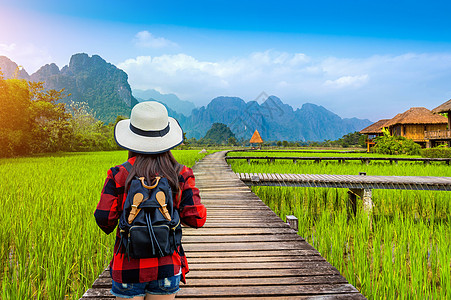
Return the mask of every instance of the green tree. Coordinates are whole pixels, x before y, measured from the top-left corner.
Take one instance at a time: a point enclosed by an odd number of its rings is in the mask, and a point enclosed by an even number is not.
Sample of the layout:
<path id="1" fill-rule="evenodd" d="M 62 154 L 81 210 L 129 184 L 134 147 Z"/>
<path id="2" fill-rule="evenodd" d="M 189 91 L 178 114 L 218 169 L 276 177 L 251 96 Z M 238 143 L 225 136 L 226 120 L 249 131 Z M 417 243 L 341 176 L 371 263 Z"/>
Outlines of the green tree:
<path id="1" fill-rule="evenodd" d="M 70 112 L 72 116 L 70 122 L 73 138 L 70 144 L 70 151 L 84 151 L 107 150 L 118 149 L 114 139 L 114 129 L 116 123 L 126 118 L 122 116 L 118 116 L 114 124 L 105 125 L 104 123 L 96 118 L 95 113 L 86 102 L 75 102 L 71 101 L 68 106 Z"/>
<path id="2" fill-rule="evenodd" d="M 12 79 L 5 80 L 0 77 L 0 155 L 5 156 L 23 155 L 28 153 L 30 148 L 30 143 L 32 139 L 30 132 L 31 131 L 30 112 L 30 104 L 31 94 L 27 82 L 24 80 Z"/>
<path id="3" fill-rule="evenodd" d="M 237 145 L 237 141 L 235 137 L 233 136 L 228 139 L 228 144 L 233 146 Z"/>
<path id="4" fill-rule="evenodd" d="M 42 152 L 52 152 L 66 150 L 71 139 L 70 121 L 71 115 L 66 111 L 65 104 L 57 102 L 64 97 L 63 90 L 51 90 L 45 91 L 42 82 L 28 82 L 29 88 L 31 94 L 30 111 L 30 115 L 32 127 L 31 133 L 32 137 L 31 147 L 33 153 Z"/>
<path id="5" fill-rule="evenodd" d="M 233 137 L 236 139 L 235 135 L 233 133 L 228 126 L 222 123 L 214 123 L 210 129 L 207 132 L 203 139 L 205 141 L 209 140 L 214 144 L 225 144 L 228 142 L 229 138 Z"/>

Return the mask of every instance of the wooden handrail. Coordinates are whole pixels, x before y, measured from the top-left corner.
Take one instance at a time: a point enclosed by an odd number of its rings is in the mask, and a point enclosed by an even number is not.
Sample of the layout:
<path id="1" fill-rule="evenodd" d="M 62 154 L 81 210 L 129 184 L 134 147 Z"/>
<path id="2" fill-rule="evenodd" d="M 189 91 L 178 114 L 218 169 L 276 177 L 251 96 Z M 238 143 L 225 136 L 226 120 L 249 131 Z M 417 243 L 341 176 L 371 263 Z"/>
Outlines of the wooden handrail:
<path id="1" fill-rule="evenodd" d="M 417 162 L 422 162 L 426 163 L 435 162 L 444 162 L 448 165 L 451 160 L 451 158 L 416 158 L 394 157 L 277 157 L 273 156 L 271 157 L 267 156 L 263 157 L 251 156 L 228 156 L 224 158 L 227 160 L 235 160 L 246 159 L 250 164 L 250 160 L 268 160 L 269 162 L 273 162 L 276 160 L 291 160 L 295 163 L 298 161 L 312 161 L 319 162 L 329 160 L 334 160 L 339 162 L 350 161 L 360 161 L 363 163 L 368 163 L 371 161 L 387 161 L 391 163 L 393 162 L 397 163 L 398 161 Z"/>

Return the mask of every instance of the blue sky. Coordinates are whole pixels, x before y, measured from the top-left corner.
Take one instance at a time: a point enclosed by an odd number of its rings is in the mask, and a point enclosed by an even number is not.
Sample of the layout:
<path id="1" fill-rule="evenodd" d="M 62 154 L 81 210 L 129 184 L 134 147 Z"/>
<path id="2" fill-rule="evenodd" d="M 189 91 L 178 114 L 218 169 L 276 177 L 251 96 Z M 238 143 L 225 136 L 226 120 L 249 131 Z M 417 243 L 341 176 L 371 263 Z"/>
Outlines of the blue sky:
<path id="1" fill-rule="evenodd" d="M 279 96 L 282 100 L 296 108 L 307 102 L 321 105 L 343 117 L 367 118 L 373 121 L 383 118 L 389 118 L 414 106 L 422 106 L 431 109 L 451 98 L 451 31 L 448 19 L 451 12 L 451 5 L 444 1 L 260 1 L 93 1 L 12 1 L 0 0 L 0 55 L 6 55 L 31 73 L 44 64 L 55 62 L 60 68 L 67 64 L 72 54 L 80 52 L 99 55 L 127 72 L 132 89 L 156 89 L 162 93 L 174 93 L 182 99 L 192 101 L 198 106 L 207 104 L 215 96 L 238 96 L 247 101 L 253 100 L 263 92 Z"/>

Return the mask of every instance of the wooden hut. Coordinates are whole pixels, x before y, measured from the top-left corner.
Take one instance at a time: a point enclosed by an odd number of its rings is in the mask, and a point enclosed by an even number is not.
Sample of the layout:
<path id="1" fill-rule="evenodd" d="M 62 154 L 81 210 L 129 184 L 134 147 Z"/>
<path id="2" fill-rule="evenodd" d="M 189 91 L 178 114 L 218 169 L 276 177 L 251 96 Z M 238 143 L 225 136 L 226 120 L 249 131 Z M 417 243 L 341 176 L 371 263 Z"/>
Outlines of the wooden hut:
<path id="1" fill-rule="evenodd" d="M 391 133 L 389 134 L 401 136 L 411 139 L 424 147 L 429 147 L 434 146 L 434 142 L 428 138 L 427 132 L 438 131 L 443 131 L 447 129 L 447 118 L 437 114 L 432 113 L 431 111 L 423 107 L 413 107 L 403 113 L 399 114 L 384 124 L 384 127 L 388 127 Z"/>
<path id="2" fill-rule="evenodd" d="M 432 110 L 433 113 L 438 114 L 446 113 L 447 115 L 448 121 L 447 130 L 437 131 L 429 131 L 425 133 L 428 138 L 437 142 L 446 142 L 451 148 L 451 99 L 437 107 Z"/>
<path id="3" fill-rule="evenodd" d="M 374 139 L 379 136 L 383 135 L 382 129 L 387 126 L 384 125 L 391 119 L 382 119 L 363 129 L 359 132 L 359 133 L 368 135 L 367 136 L 366 142 L 367 146 L 367 152 L 370 152 L 370 150 L 375 144 Z"/>
<path id="4" fill-rule="evenodd" d="M 259 130 L 255 130 L 255 131 L 249 142 L 251 145 L 255 144 L 259 144 L 259 148 L 261 148 L 261 146 L 263 143 L 263 141 L 258 131 Z"/>

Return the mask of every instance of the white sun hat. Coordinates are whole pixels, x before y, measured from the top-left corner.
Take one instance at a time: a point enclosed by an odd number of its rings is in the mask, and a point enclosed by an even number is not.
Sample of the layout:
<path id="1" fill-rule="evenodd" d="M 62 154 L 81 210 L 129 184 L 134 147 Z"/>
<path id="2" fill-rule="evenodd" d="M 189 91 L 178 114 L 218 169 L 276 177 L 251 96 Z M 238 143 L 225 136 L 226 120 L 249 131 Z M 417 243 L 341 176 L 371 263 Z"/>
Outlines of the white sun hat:
<path id="1" fill-rule="evenodd" d="M 132 108 L 130 119 L 122 120 L 116 124 L 114 134 L 116 142 L 119 146 L 126 149 L 137 153 L 148 154 L 155 154 L 167 151 L 179 145 L 183 142 L 183 132 L 178 122 L 173 118 L 168 116 L 167 108 L 160 103 L 153 101 L 146 101 L 136 105 Z"/>

